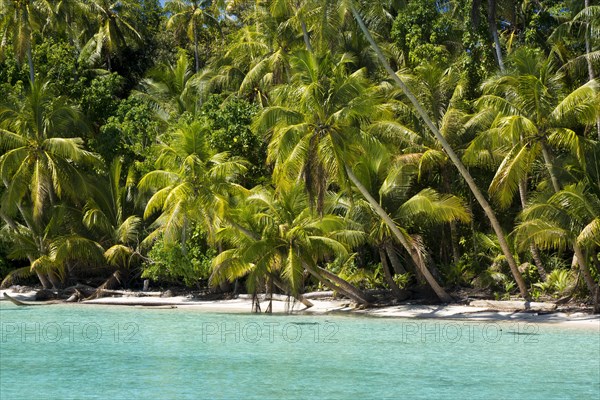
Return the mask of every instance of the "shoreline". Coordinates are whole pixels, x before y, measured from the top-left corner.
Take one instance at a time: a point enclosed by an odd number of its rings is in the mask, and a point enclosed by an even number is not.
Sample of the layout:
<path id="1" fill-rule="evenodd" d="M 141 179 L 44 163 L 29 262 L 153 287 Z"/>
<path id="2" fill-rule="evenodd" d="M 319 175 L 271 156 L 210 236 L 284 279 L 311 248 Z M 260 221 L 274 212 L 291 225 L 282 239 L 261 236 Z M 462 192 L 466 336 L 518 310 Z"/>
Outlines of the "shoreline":
<path id="1" fill-rule="evenodd" d="M 418 304 L 402 304 L 362 309 L 354 307 L 349 299 L 311 299 L 314 305 L 307 309 L 301 302 L 289 303 L 280 299 L 273 299 L 273 314 L 312 315 L 332 315 L 363 316 L 381 318 L 417 319 L 426 320 L 456 320 L 472 322 L 521 322 L 557 324 L 576 327 L 600 329 L 600 316 L 579 311 L 569 312 L 559 310 L 548 312 L 522 311 L 499 311 L 488 308 L 459 304 L 426 305 Z M 36 303 L 30 305 L 49 305 L 56 304 L 63 305 L 86 306 L 94 305 L 167 309 L 181 309 L 217 313 L 243 313 L 252 314 L 252 301 L 249 295 L 240 295 L 237 299 L 225 300 L 194 300 L 184 296 L 166 297 L 140 297 L 136 296 L 106 297 L 78 302 L 53 301 L 49 302 L 35 302 L 35 295 L 35 291 L 21 293 L 8 290 L 0 290 L 0 301 L 9 302 L 4 297 L 5 292 L 19 301 Z M 269 301 L 263 299 L 260 303 L 262 311 L 266 310 Z"/>

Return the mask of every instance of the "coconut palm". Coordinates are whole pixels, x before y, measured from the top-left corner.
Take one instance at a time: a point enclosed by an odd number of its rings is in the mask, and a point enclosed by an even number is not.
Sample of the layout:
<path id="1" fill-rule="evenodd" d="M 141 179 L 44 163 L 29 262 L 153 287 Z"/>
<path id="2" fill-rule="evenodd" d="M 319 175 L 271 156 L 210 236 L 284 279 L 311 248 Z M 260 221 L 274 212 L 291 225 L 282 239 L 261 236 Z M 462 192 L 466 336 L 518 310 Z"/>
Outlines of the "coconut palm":
<path id="1" fill-rule="evenodd" d="M 476 138 L 468 151 L 477 154 L 483 148 L 492 148 L 503 153 L 503 158 L 488 190 L 501 207 L 506 207 L 511 203 L 515 193 L 519 190 L 522 206 L 526 204 L 526 180 L 536 160 L 542 160 L 552 187 L 555 193 L 560 191 L 566 174 L 558 169 L 563 164 L 555 159 L 553 149 L 570 152 L 585 170 L 587 139 L 576 133 L 576 126 L 594 124 L 599 113 L 596 81 L 591 81 L 570 92 L 562 81 L 563 75 L 554 71 L 551 59 L 543 60 L 535 52 L 525 49 L 521 49 L 511 56 L 511 61 L 515 68 L 508 74 L 491 79 L 483 85 L 487 93 L 477 101 L 483 111 L 474 118 L 479 122 L 487 121 L 489 129 Z"/>
<path id="2" fill-rule="evenodd" d="M 198 85 L 202 91 L 218 89 L 236 91 L 241 95 L 248 96 L 256 99 L 259 103 L 264 105 L 268 100 L 268 92 L 273 86 L 288 82 L 291 74 L 290 58 L 294 50 L 300 47 L 300 43 L 293 28 L 289 26 L 280 27 L 280 23 L 261 7 L 256 8 L 261 11 L 254 17 L 257 23 L 244 26 L 235 32 L 223 52 L 216 55 L 208 69 L 199 74 Z"/>
<path id="3" fill-rule="evenodd" d="M 383 109 L 381 91 L 368 83 L 363 68 L 351 74 L 347 73 L 347 64 L 353 60 L 344 54 L 336 63 L 328 57 L 321 58 L 302 50 L 292 61 L 294 72 L 292 84 L 279 86 L 271 94 L 274 105 L 265 109 L 258 119 L 257 126 L 259 130 L 268 134 L 270 142 L 268 149 L 268 161 L 274 164 L 273 178 L 278 186 L 285 191 L 299 179 L 304 180 L 311 204 L 316 205 L 317 211 L 321 211 L 325 195 L 332 181 L 348 187 L 349 180 L 354 185 L 393 232 L 395 237 L 409 253 L 438 296 L 444 301 L 450 301 L 450 297 L 438 284 L 420 259 L 416 248 L 412 247 L 399 230 L 395 223 L 354 174 L 351 167 L 356 157 L 361 151 L 360 145 L 365 134 L 361 126 L 375 117 Z"/>
<path id="4" fill-rule="evenodd" d="M 488 121 L 490 129 L 473 142 L 473 147 L 481 147 L 479 142 L 493 141 L 499 147 L 503 146 L 509 149 L 490 187 L 490 191 L 501 206 L 509 205 L 518 188 L 518 180 L 531 169 L 531 162 L 537 158 L 542 158 L 553 188 L 557 192 L 561 185 L 561 172 L 558 163 L 554 161 L 553 148 L 571 152 L 585 168 L 585 155 L 586 139 L 576 132 L 577 125 L 590 125 L 595 123 L 598 113 L 597 82 L 591 81 L 571 91 L 567 87 L 563 81 L 563 75 L 555 70 L 551 59 L 541 59 L 540 55 L 529 49 L 521 49 L 510 57 L 514 69 L 510 73 L 490 79 L 484 85 L 485 95 L 478 100 L 478 105 L 483 112 L 475 118 Z"/>
<path id="5" fill-rule="evenodd" d="M 235 183 L 235 178 L 246 171 L 245 163 L 242 159 L 230 156 L 226 153 L 212 154 L 207 144 L 208 128 L 205 123 L 198 121 L 183 123 L 172 132 L 165 134 L 157 148 L 159 155 L 155 165 L 157 169 L 144 175 L 138 185 L 140 190 L 151 195 L 145 206 L 144 218 L 148 219 L 160 213 L 151 226 L 155 230 L 143 241 L 148 244 L 160 237 L 169 242 L 176 242 L 180 239 L 184 250 L 188 226 L 191 220 L 201 224 L 207 229 L 209 242 L 214 243 L 214 230 L 217 223 L 224 215 L 231 195 L 246 192 L 243 187 Z"/>
<path id="6" fill-rule="evenodd" d="M 432 64 L 424 64 L 415 68 L 412 73 L 404 71 L 400 74 L 402 78 L 417 96 L 433 122 L 440 132 L 455 148 L 463 147 L 465 130 L 464 125 L 467 118 L 465 111 L 464 89 L 465 85 L 457 70 L 451 67 L 447 68 Z M 427 128 L 421 124 L 413 110 L 400 103 L 400 120 L 392 122 L 386 121 L 386 126 L 381 126 L 382 140 L 402 146 L 402 156 L 406 163 L 416 163 L 418 170 L 418 179 L 424 181 L 433 175 L 441 189 L 447 193 L 452 193 L 452 185 L 456 177 L 451 168 L 451 162 L 439 142 L 427 134 Z M 455 221 L 450 221 L 450 239 L 454 262 L 458 263 L 460 256 L 458 246 L 457 230 Z M 395 96 L 401 96 L 401 94 L 391 92 Z"/>
<path id="7" fill-rule="evenodd" d="M 88 40 L 81 52 L 80 58 L 93 63 L 105 56 L 107 70 L 112 71 L 112 59 L 119 54 L 122 49 L 135 43 L 141 41 L 141 36 L 132 21 L 132 16 L 137 6 L 132 0 L 120 0 L 116 2 L 111 2 L 111 0 L 89 0 L 84 3 L 87 12 L 89 16 L 87 20 L 90 24 L 90 28 L 95 32 L 92 37 Z"/>
<path id="8" fill-rule="evenodd" d="M 132 176 L 127 176 L 126 186 L 122 185 L 122 175 L 123 159 L 115 158 L 110 166 L 107 179 L 100 179 L 91 190 L 91 196 L 87 201 L 83 210 L 83 223 L 93 234 L 97 241 L 104 249 L 104 255 L 107 262 L 118 270 L 131 270 L 141 259 L 139 248 L 142 219 L 133 213 L 133 188 Z"/>
<path id="9" fill-rule="evenodd" d="M 37 274 L 44 288 L 61 288 L 70 278 L 75 267 L 83 265 L 87 268 L 94 266 L 102 266 L 104 262 L 103 249 L 97 242 L 77 232 L 77 227 L 80 227 L 81 213 L 72 207 L 64 205 L 57 205 L 46 211 L 45 224 L 36 224 L 29 209 L 22 208 L 20 218 L 24 223 L 19 222 L 19 220 L 8 219 L 5 228 L 11 237 L 12 247 L 8 257 L 15 259 L 25 259 L 29 260 L 29 265 L 12 271 L 7 275 L 0 285 L 4 287 L 9 285 L 17 278 Z"/>
<path id="10" fill-rule="evenodd" d="M 97 156 L 84 149 L 82 139 L 74 136 L 86 133 L 87 127 L 79 110 L 70 105 L 64 97 L 55 97 L 48 82 L 35 82 L 19 104 L 3 105 L 0 109 L 0 145 L 3 153 L 0 159 L 0 172 L 4 183 L 7 188 L 5 208 L 9 214 L 27 197 L 32 207 L 34 219 L 39 221 L 47 204 L 63 197 L 78 199 L 85 194 L 84 176 L 77 165 L 95 165 L 99 160 Z"/>
<path id="11" fill-rule="evenodd" d="M 440 144 L 467 184 L 469 188 L 487 216 L 499 240 L 501 248 L 506 258 L 521 294 L 525 298 L 529 297 L 526 285 L 520 273 L 507 241 L 502 227 L 493 209 L 475 182 L 473 178 L 450 144 L 431 120 L 426 111 L 411 91 L 392 68 L 381 50 L 380 46 L 376 43 L 365 23 L 355 4 L 350 0 L 349 7 L 355 19 L 363 33 L 376 53 L 377 57 L 392 80 L 402 91 L 407 97 L 436 139 Z"/>
<path id="12" fill-rule="evenodd" d="M 326 269 L 319 266 L 319 262 L 336 257 L 347 257 L 349 249 L 362 242 L 363 236 L 361 231 L 351 229 L 342 217 L 330 214 L 319 216 L 309 206 L 308 198 L 303 187 L 299 185 L 287 191 L 276 193 L 260 187 L 255 188 L 245 202 L 245 207 L 238 209 L 236 214 L 219 232 L 218 237 L 233 248 L 223 252 L 214 259 L 211 281 L 214 285 L 226 279 L 230 281 L 246 276 L 249 291 L 255 293 L 260 286 L 267 285 L 271 293 L 273 284 L 279 286 L 289 294 L 301 299 L 306 272 L 322 283 L 362 304 L 369 304 L 369 299 L 361 291 Z"/>
<path id="13" fill-rule="evenodd" d="M 596 254 L 600 243 L 600 199 L 583 182 L 575 185 L 570 185 L 550 196 L 541 196 L 530 204 L 522 213 L 522 221 L 515 230 L 517 243 L 524 247 L 532 242 L 544 249 L 559 249 L 572 248 L 580 260 L 587 260 L 586 252 L 594 255 L 593 259 L 597 262 Z M 600 289 L 585 262 L 580 264 L 583 276 L 591 295 L 596 297 L 595 302 L 596 312 L 600 311 L 597 296 Z"/>
<path id="14" fill-rule="evenodd" d="M 418 249 L 420 259 L 424 260 L 428 259 L 426 250 L 419 235 L 424 228 L 446 222 L 455 221 L 469 222 L 470 218 L 469 212 L 458 197 L 450 195 L 441 195 L 431 188 L 424 189 L 411 197 L 410 191 L 417 174 L 417 168 L 413 165 L 406 165 L 394 158 L 382 145 L 373 143 L 369 146 L 364 154 L 354 166 L 354 171 L 361 182 L 365 182 L 365 186 L 373 197 L 378 198 L 380 204 L 392 218 L 411 247 Z M 365 200 L 355 200 L 349 211 L 349 217 L 354 220 L 361 221 L 367 232 L 372 243 L 379 249 L 380 257 L 388 285 L 394 289 L 395 284 L 386 259 L 389 258 L 396 273 L 405 273 L 396 259 L 392 232 L 381 220 Z M 422 272 L 417 268 L 417 275 Z"/>
<path id="15" fill-rule="evenodd" d="M 60 200 L 70 200 L 76 203 L 85 196 L 87 191 L 86 177 L 79 166 L 93 166 L 99 164 L 99 158 L 83 148 L 83 139 L 74 136 L 86 132 L 82 114 L 62 97 L 55 97 L 48 83 L 36 81 L 19 104 L 0 105 L 0 175 L 6 188 L 2 200 L 2 216 L 7 220 L 11 220 L 19 213 L 31 233 L 37 233 L 38 253 L 44 253 L 43 236 L 44 227 L 48 220 L 46 212 Z M 38 275 L 45 287 L 49 284 L 42 275 Z M 8 225 L 15 226 L 14 220 Z"/>
<path id="16" fill-rule="evenodd" d="M 309 12 L 311 4 L 307 1 L 295 0 L 270 0 L 269 10 L 271 15 L 276 18 L 284 19 L 284 22 L 280 25 L 280 29 L 289 25 L 294 28 L 300 27 L 298 30 L 301 30 L 306 50 L 309 52 L 313 51 L 306 22 L 306 14 Z"/>
<path id="17" fill-rule="evenodd" d="M 30 82 L 34 83 L 35 75 L 32 53 L 33 39 L 34 32 L 41 31 L 48 22 L 52 13 L 52 4 L 46 0 L 0 0 L 0 58 L 11 38 L 14 53 L 17 60 L 20 64 L 26 57 L 29 67 L 29 74 Z"/>
<path id="18" fill-rule="evenodd" d="M 199 30 L 208 27 L 219 27 L 219 21 L 218 8 L 214 1 L 210 0 L 168 0 L 165 5 L 165 10 L 171 15 L 167 23 L 167 29 L 184 30 L 189 38 L 193 43 L 194 48 L 195 68 L 197 74 L 200 70 L 199 51 L 198 47 L 199 43 Z"/>
<path id="19" fill-rule="evenodd" d="M 192 70 L 188 59 L 185 53 L 181 52 L 175 65 L 170 64 L 157 66 L 148 73 L 146 78 L 141 83 L 144 92 L 138 94 L 142 98 L 147 100 L 157 108 L 157 112 L 160 118 L 166 121 L 171 115 L 179 116 L 186 112 L 195 115 L 199 108 L 200 104 L 194 85 L 194 74 Z"/>
<path id="20" fill-rule="evenodd" d="M 580 37 L 583 36 L 585 43 L 585 54 L 568 61 L 565 65 L 578 64 L 584 58 L 587 66 L 588 78 L 590 81 L 596 79 L 596 72 L 594 66 L 594 61 L 597 61 L 600 56 L 600 50 L 597 45 L 599 35 L 598 30 L 600 26 L 600 6 L 591 6 L 589 0 L 585 0 L 583 4 L 579 1 L 575 2 L 571 2 L 570 6 L 573 17 L 559 26 L 552 34 L 549 39 L 552 42 L 557 42 L 562 39 L 571 38 L 575 35 Z M 600 140 L 600 116 L 596 122 L 598 139 Z M 578 12 L 576 12 L 581 5 L 584 7 Z"/>

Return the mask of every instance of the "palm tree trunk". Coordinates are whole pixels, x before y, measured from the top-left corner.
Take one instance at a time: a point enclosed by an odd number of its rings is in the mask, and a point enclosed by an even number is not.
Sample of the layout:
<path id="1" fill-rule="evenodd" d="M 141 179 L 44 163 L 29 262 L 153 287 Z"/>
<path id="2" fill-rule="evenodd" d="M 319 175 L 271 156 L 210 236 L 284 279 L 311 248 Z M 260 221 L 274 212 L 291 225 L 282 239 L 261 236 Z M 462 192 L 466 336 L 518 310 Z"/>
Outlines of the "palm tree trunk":
<path id="1" fill-rule="evenodd" d="M 586 259 L 584 254 L 580 247 L 576 244 L 573 245 L 574 249 L 580 269 L 584 277 L 584 279 L 592 297 L 595 302 L 596 295 L 597 297 L 598 285 L 594 280 L 588 267 L 586 263 Z"/>
<path id="2" fill-rule="evenodd" d="M 360 290 L 338 276 L 327 270 L 318 266 L 314 268 L 306 264 L 305 267 L 309 273 L 331 289 L 339 292 L 360 304 L 367 305 L 371 304 L 370 299 Z"/>
<path id="3" fill-rule="evenodd" d="M 392 69 L 368 30 L 359 14 L 353 4 L 350 4 L 351 10 L 361 29 L 376 53 L 380 61 L 390 76 L 409 99 L 423 120 L 439 142 L 453 163 L 465 180 L 473 194 L 486 214 L 498 238 L 502 250 L 509 265 L 512 274 L 519 288 L 522 297 L 527 299 L 529 297 L 527 287 L 519 271 L 501 226 L 492 208 L 474 181 L 471 175 L 445 138 L 441 134 L 429 117 L 424 109 L 409 89 Z"/>
<path id="4" fill-rule="evenodd" d="M 535 243 L 531 243 L 530 250 L 534 263 L 543 282 L 545 282 L 547 278 L 547 274 L 543 266 L 540 255 L 539 250 Z M 518 184 L 519 190 L 519 195 L 522 207 L 522 209 L 525 209 L 527 204 L 526 191 L 527 191 L 525 179 L 520 179 Z"/>
<path id="5" fill-rule="evenodd" d="M 45 274 L 36 271 L 36 274 L 41 283 L 43 288 L 45 289 L 49 289 L 52 288 L 52 284 L 51 283 L 45 275 Z"/>
<path id="6" fill-rule="evenodd" d="M 594 311 L 592 311 L 596 314 L 600 313 L 600 287 L 596 286 L 596 292 L 594 298 Z M 595 249 L 592 249 L 592 259 L 596 269 L 596 271 L 600 272 L 600 262 L 596 253 Z"/>
<path id="7" fill-rule="evenodd" d="M 452 253 L 453 263 L 458 264 L 460 260 L 460 253 L 458 245 L 457 232 L 457 225 L 455 220 L 449 221 L 450 235 L 450 242 Z M 448 194 L 452 193 L 451 188 L 450 179 L 447 170 L 443 169 L 441 173 L 444 187 L 444 189 Z M 442 246 L 439 247 L 442 248 Z"/>
<path id="8" fill-rule="evenodd" d="M 454 220 L 449 222 L 450 232 L 450 238 L 452 251 L 453 263 L 458 264 L 460 260 L 460 253 L 458 245 L 457 232 L 457 225 L 455 221 Z"/>
<path id="9" fill-rule="evenodd" d="M 388 285 L 389 285 L 395 298 L 398 300 L 403 300 L 408 298 L 408 293 L 404 290 L 400 289 L 394 280 L 390 270 L 389 264 L 387 260 L 387 256 L 385 251 L 383 247 L 379 247 L 379 253 L 383 271 L 384 271 L 384 276 Z"/>
<path id="10" fill-rule="evenodd" d="M 392 244 L 390 243 L 386 243 L 385 245 L 385 249 L 388 257 L 396 274 L 403 274 L 407 273 L 406 269 L 403 267 L 395 250 Z"/>
<path id="11" fill-rule="evenodd" d="M 32 52 L 31 45 L 29 45 L 27 49 L 27 56 L 29 68 L 30 81 L 33 86 L 35 79 L 35 77 L 34 66 Z"/>
<path id="12" fill-rule="evenodd" d="M 52 286 L 54 289 L 58 289 L 62 288 L 63 285 L 61 280 L 60 278 L 55 272 L 51 271 L 47 274 L 47 275 L 50 282 L 51 282 Z"/>
<path id="13" fill-rule="evenodd" d="M 442 302 L 451 302 L 452 298 L 447 293 L 438 283 L 425 265 L 423 261 L 419 256 L 414 246 L 412 246 L 400 231 L 392 219 L 376 200 L 375 200 L 364 186 L 353 173 L 350 168 L 346 165 L 346 171 L 350 180 L 358 189 L 363 196 L 369 203 L 386 224 L 397 239 L 411 256 L 412 260 L 423 275 L 430 286 Z"/>
<path id="14" fill-rule="evenodd" d="M 298 301 L 300 302 L 308 308 L 312 307 L 315 305 L 307 299 L 301 294 L 294 295 L 292 291 L 287 284 L 286 284 L 277 277 L 273 275 L 273 283 L 281 290 L 285 293 L 292 296 L 293 297 Z"/>
<path id="15" fill-rule="evenodd" d="M 494 43 L 496 59 L 498 63 L 500 69 L 503 73 L 505 69 L 503 59 L 502 52 L 497 29 L 496 14 L 496 0 L 488 0 L 488 13 L 487 17 L 488 21 L 488 27 Z"/>
<path id="16" fill-rule="evenodd" d="M 197 30 L 196 26 L 195 21 L 192 21 L 193 25 L 194 45 L 195 66 L 195 72 L 198 73 L 199 71 L 199 56 L 198 45 Z"/>
<path id="17" fill-rule="evenodd" d="M 479 13 L 480 12 L 481 0 L 474 0 L 472 1 L 471 14 L 471 22 L 472 32 L 476 32 L 478 28 L 480 20 Z"/>
<path id="18" fill-rule="evenodd" d="M 560 191 L 560 185 L 557 177 L 554 170 L 553 159 L 550 153 L 550 150 L 547 145 L 545 140 L 543 138 L 541 141 L 541 147 L 545 165 L 550 177 L 553 188 L 556 193 Z"/>
<path id="19" fill-rule="evenodd" d="M 313 51 L 308 34 L 305 22 L 301 19 L 300 20 L 301 26 L 303 34 L 303 36 L 306 48 L 308 52 L 313 53 Z"/>

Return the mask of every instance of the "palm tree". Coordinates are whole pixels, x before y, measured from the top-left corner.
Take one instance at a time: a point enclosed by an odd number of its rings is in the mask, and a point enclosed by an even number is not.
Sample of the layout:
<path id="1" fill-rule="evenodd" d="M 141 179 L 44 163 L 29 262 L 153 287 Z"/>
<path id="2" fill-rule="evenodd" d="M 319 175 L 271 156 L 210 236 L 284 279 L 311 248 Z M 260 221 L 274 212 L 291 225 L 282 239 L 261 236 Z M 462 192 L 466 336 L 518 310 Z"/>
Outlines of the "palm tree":
<path id="1" fill-rule="evenodd" d="M 361 182 L 365 182 L 365 186 L 373 197 L 378 197 L 380 204 L 392 218 L 412 248 L 417 248 L 421 259 L 427 260 L 427 251 L 424 247 L 421 239 L 415 231 L 421 230 L 426 227 L 452 221 L 468 222 L 470 218 L 469 212 L 457 197 L 450 195 L 441 195 L 431 188 L 424 189 L 414 195 L 409 194 L 419 170 L 413 165 L 406 165 L 394 159 L 390 153 L 380 144 L 372 143 L 366 150 L 364 155 L 354 165 L 353 169 Z M 392 232 L 381 220 L 365 200 L 355 200 L 349 211 L 349 217 L 353 220 L 361 221 L 373 244 L 379 249 L 380 257 L 388 285 L 393 288 L 395 286 L 386 258 L 389 258 L 398 273 L 403 273 L 398 264 L 392 242 L 393 238 Z M 417 268 L 417 274 L 422 272 Z"/>
<path id="2" fill-rule="evenodd" d="M 141 36 L 132 22 L 131 17 L 135 11 L 137 4 L 130 0 L 120 0 L 114 3 L 109 0 L 88 0 L 85 4 L 89 17 L 88 22 L 92 25 L 91 29 L 95 30 L 95 34 L 89 39 L 82 50 L 80 57 L 81 58 L 94 62 L 99 59 L 104 55 L 108 71 L 112 71 L 112 60 L 120 51 L 131 43 L 141 41 Z"/>
<path id="3" fill-rule="evenodd" d="M 362 17 L 351 0 L 350 3 L 350 9 L 361 30 L 376 53 L 378 58 L 386 71 L 395 84 L 399 86 L 416 110 L 436 139 L 441 145 L 467 184 L 488 218 L 499 240 L 501 248 L 506 258 L 521 294 L 524 298 L 528 298 L 528 293 L 527 288 L 512 254 L 501 225 L 496 216 L 494 211 L 466 168 L 450 144 L 431 120 L 426 111 L 411 91 L 391 67 L 387 59 L 382 52 L 380 48 L 373 38 Z"/>
<path id="4" fill-rule="evenodd" d="M 15 215 L 19 214 L 36 241 L 39 254 L 45 254 L 44 228 L 48 222 L 47 210 L 58 204 L 58 200 L 67 199 L 76 202 L 87 193 L 86 177 L 79 166 L 95 166 L 100 161 L 98 157 L 84 149 L 82 139 L 74 136 L 85 132 L 86 128 L 82 114 L 62 97 L 55 97 L 48 83 L 38 81 L 32 84 L 29 91 L 19 104 L 0 105 L 0 176 L 6 188 L 2 201 L 2 216 L 10 226 L 16 229 Z M 45 287 L 50 285 L 42 274 L 37 274 Z M 31 263 L 35 258 L 32 254 L 30 258 Z"/>
<path id="5" fill-rule="evenodd" d="M 195 68 L 197 74 L 200 70 L 199 51 L 198 47 L 199 43 L 199 30 L 205 27 L 213 26 L 214 27 L 219 27 L 219 22 L 218 9 L 212 0 L 168 0 L 165 5 L 165 9 L 171 15 L 167 23 L 167 29 L 184 30 L 190 40 L 192 40 L 194 48 Z"/>
<path id="6" fill-rule="evenodd" d="M 298 24 L 301 30 L 306 50 L 309 52 L 313 52 L 308 30 L 305 19 L 305 14 L 307 13 L 310 6 L 310 2 L 298 0 L 271 0 L 269 9 L 272 16 L 276 18 L 284 18 L 285 20 L 280 26 L 280 28 L 289 25 L 295 28 Z"/>
<path id="7" fill-rule="evenodd" d="M 85 204 L 83 211 L 83 223 L 93 234 L 97 241 L 104 249 L 104 255 L 108 263 L 120 271 L 130 271 L 141 259 L 139 248 L 142 219 L 133 213 L 132 176 L 127 176 L 126 186 L 122 186 L 122 175 L 123 159 L 115 158 L 110 166 L 107 179 L 102 179 L 92 187 L 92 195 Z"/>
<path id="8" fill-rule="evenodd" d="M 266 11 L 255 16 L 256 24 L 243 26 L 233 34 L 231 39 L 223 51 L 214 56 L 209 68 L 200 74 L 197 81 L 199 87 L 204 91 L 218 89 L 236 91 L 241 95 L 248 96 L 257 100 L 259 104 L 264 105 L 268 102 L 268 91 L 274 86 L 290 81 L 291 69 L 290 60 L 292 54 L 299 46 L 295 30 L 288 26 L 281 28 L 279 23 Z M 258 7 L 262 11 L 263 7 Z"/>
<path id="9" fill-rule="evenodd" d="M 585 170 L 585 152 L 586 140 L 572 128 L 580 124 L 589 125 L 594 123 L 598 115 L 597 82 L 591 81 L 569 92 L 562 80 L 563 76 L 559 73 L 554 73 L 551 60 L 540 60 L 538 55 L 526 49 L 520 49 L 511 58 L 515 68 L 514 72 L 491 79 L 483 85 L 488 93 L 478 100 L 479 105 L 483 110 L 475 119 L 489 121 L 489 129 L 478 137 L 471 146 L 471 151 L 476 152 L 494 142 L 496 149 L 506 148 L 504 157 L 490 186 L 490 192 L 503 208 L 511 203 L 515 193 L 520 192 L 522 206 L 526 205 L 526 175 L 531 171 L 535 160 L 542 159 L 555 194 L 561 190 L 561 173 L 558 169 L 561 164 L 555 160 L 552 147 L 569 150 Z M 582 265 L 586 261 L 577 256 L 582 269 L 588 268 Z M 578 247 L 575 243 L 575 250 L 578 254 Z"/>
<path id="10" fill-rule="evenodd" d="M 426 110 L 432 121 L 446 139 L 456 147 L 462 146 L 465 132 L 464 125 L 468 117 L 465 112 L 466 104 L 464 97 L 465 85 L 463 80 L 456 69 L 451 67 L 447 68 L 432 64 L 426 64 L 416 67 L 412 74 L 404 71 L 400 75 L 416 95 Z M 427 133 L 426 127 L 421 125 L 418 118 L 413 111 L 400 102 L 401 119 L 392 123 L 386 121 L 386 126 L 381 129 L 385 134 L 381 139 L 403 147 L 402 156 L 408 163 L 416 162 L 419 180 L 426 180 L 433 171 L 443 192 L 452 193 L 452 183 L 456 181 L 455 176 L 450 168 L 451 162 L 438 141 Z M 458 263 L 460 258 L 457 234 L 456 221 L 449 221 L 450 231 L 450 239 L 454 263 Z M 395 92 L 391 95 L 399 96 Z"/>
<path id="11" fill-rule="evenodd" d="M 594 50 L 594 39 L 598 37 L 595 33 L 600 25 L 600 6 L 591 6 L 589 0 L 585 0 L 583 4 L 583 9 L 577 12 L 578 6 L 581 6 L 581 2 L 571 2 L 571 12 L 574 13 L 572 19 L 561 24 L 552 34 L 549 40 L 555 42 L 560 39 L 571 38 L 574 33 L 580 37 L 582 33 L 585 41 L 585 54 L 581 57 L 577 57 L 567 63 L 567 65 L 576 64 L 584 57 L 587 67 L 589 81 L 596 79 L 596 73 L 594 69 L 594 60 L 597 60 L 600 54 L 600 50 Z M 598 138 L 600 141 L 600 117 L 597 118 L 596 125 Z"/>
<path id="12" fill-rule="evenodd" d="M 102 266 L 104 262 L 103 249 L 96 241 L 82 235 L 76 231 L 81 219 L 81 213 L 69 206 L 61 204 L 53 207 L 46 212 L 45 224 L 36 224 L 29 209 L 21 208 L 21 219 L 24 223 L 3 216 L 7 223 L 6 228 L 10 236 L 12 246 L 9 257 L 15 259 L 28 259 L 30 265 L 11 271 L 0 284 L 3 287 L 7 286 L 17 278 L 37 274 L 44 288 L 61 288 L 69 279 L 75 266 L 84 264 L 87 269 L 91 266 Z"/>
<path id="13" fill-rule="evenodd" d="M 532 202 L 522 213 L 522 221 L 515 230 L 517 243 L 524 246 L 534 243 L 543 249 L 564 249 L 571 246 L 580 260 L 586 260 L 586 251 L 595 255 L 600 244 L 600 200 L 583 182 L 575 185 L 570 185 L 548 197 L 541 197 Z M 589 268 L 583 263 L 580 267 L 586 284 L 595 302 L 595 312 L 600 312 L 598 305 L 598 297 L 600 288 L 591 275 Z M 596 263 L 598 258 L 594 257 Z"/>
<path id="14" fill-rule="evenodd" d="M 165 121 L 173 115 L 180 116 L 186 111 L 194 115 L 199 111 L 200 103 L 194 85 L 194 74 L 192 70 L 188 59 L 185 53 L 181 52 L 175 65 L 161 65 L 151 70 L 141 84 L 145 92 L 137 94 L 141 97 L 147 100 L 157 108 L 159 117 Z"/>
<path id="15" fill-rule="evenodd" d="M 33 83 L 35 78 L 34 64 L 32 55 L 33 35 L 35 31 L 41 31 L 49 19 L 52 12 L 52 5 L 46 0 L 0 0 L 0 56 L 9 42 L 9 38 L 12 38 L 13 51 L 18 62 L 21 63 L 26 57 L 29 65 L 29 74 L 30 82 Z"/>
<path id="16" fill-rule="evenodd" d="M 205 123 L 196 121 L 181 124 L 172 132 L 165 134 L 157 148 L 159 156 L 155 164 L 156 169 L 143 176 L 138 185 L 142 193 L 152 194 L 145 206 L 144 219 L 150 218 L 157 213 L 161 213 L 151 226 L 155 229 L 143 242 L 148 244 L 160 237 L 169 242 L 176 242 L 180 239 L 184 251 L 186 247 L 186 237 L 189 224 L 191 220 L 201 224 L 208 230 L 209 242 L 214 243 L 214 233 L 217 223 L 224 215 L 228 207 L 229 197 L 234 194 L 245 193 L 245 188 L 235 183 L 235 178 L 246 171 L 245 163 L 242 159 L 230 156 L 226 153 L 212 154 L 207 144 L 208 128 Z"/>
<path id="17" fill-rule="evenodd" d="M 369 304 L 369 299 L 362 292 L 331 272 L 318 265 L 330 257 L 346 257 L 349 249 L 361 242 L 363 238 L 362 232 L 351 229 L 342 217 L 330 214 L 319 216 L 309 206 L 308 198 L 304 189 L 300 184 L 289 190 L 275 193 L 260 187 L 255 188 L 235 217 L 229 220 L 219 232 L 218 237 L 233 247 L 214 258 L 211 282 L 217 284 L 226 279 L 230 281 L 246 276 L 249 292 L 256 293 L 259 286 L 267 285 L 271 293 L 273 284 L 279 286 L 289 294 L 302 300 L 302 294 L 305 278 L 305 272 L 313 276 L 322 283 L 362 304 Z"/>
<path id="18" fill-rule="evenodd" d="M 257 121 L 258 131 L 269 132 L 268 161 L 274 164 L 273 177 L 278 187 L 285 190 L 299 179 L 304 180 L 311 204 L 320 212 L 329 184 L 335 181 L 347 186 L 349 180 L 369 202 L 376 212 L 387 224 L 396 238 L 409 253 L 438 296 L 444 301 L 451 301 L 450 297 L 436 281 L 420 259 L 416 248 L 412 246 L 398 229 L 395 223 L 354 174 L 351 167 L 355 158 L 361 151 L 360 144 L 365 133 L 361 128 L 361 123 L 371 120 L 381 107 L 382 100 L 381 91 L 369 84 L 362 69 L 348 75 L 345 65 L 353 61 L 345 55 L 335 64 L 328 57 L 320 58 L 302 50 L 292 61 L 295 73 L 291 84 L 277 87 L 272 93 L 274 105 L 265 109 Z"/>

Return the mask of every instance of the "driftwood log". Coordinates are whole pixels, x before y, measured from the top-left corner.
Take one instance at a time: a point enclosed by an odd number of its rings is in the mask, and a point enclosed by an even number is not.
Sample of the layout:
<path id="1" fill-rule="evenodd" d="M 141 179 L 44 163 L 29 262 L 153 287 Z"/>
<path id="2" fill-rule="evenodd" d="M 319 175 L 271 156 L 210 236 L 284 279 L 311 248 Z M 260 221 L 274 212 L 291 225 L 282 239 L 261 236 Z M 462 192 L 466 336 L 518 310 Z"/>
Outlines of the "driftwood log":
<path id="1" fill-rule="evenodd" d="M 519 311 L 542 312 L 552 312 L 556 310 L 557 306 L 555 303 L 541 302 L 515 301 L 505 301 L 483 300 L 474 300 L 469 303 L 470 306 L 485 308 L 496 311 L 518 312 Z"/>

